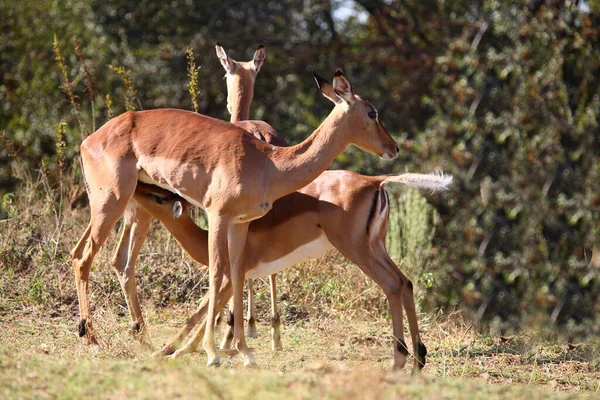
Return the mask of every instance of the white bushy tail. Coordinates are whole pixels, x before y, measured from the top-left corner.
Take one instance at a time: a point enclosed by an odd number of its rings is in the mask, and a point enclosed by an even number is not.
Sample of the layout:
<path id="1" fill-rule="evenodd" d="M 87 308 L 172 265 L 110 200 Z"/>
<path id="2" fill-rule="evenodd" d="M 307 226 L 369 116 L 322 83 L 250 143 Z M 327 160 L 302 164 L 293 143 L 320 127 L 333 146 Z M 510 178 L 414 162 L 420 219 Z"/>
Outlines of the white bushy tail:
<path id="1" fill-rule="evenodd" d="M 423 174 L 415 173 L 406 173 L 398 175 L 382 176 L 382 184 L 393 182 L 402 183 L 414 189 L 427 190 L 435 192 L 448 190 L 453 181 L 453 177 L 440 172 L 438 173 Z"/>

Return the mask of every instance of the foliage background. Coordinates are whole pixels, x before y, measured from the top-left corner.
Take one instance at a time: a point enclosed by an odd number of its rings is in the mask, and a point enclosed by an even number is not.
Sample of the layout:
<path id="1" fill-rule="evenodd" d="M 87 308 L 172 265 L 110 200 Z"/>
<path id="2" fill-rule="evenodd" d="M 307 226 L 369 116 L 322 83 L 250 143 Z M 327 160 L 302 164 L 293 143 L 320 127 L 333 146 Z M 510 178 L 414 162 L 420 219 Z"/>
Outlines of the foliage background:
<path id="1" fill-rule="evenodd" d="M 48 208 L 58 202 L 58 217 L 68 212 L 62 169 L 78 176 L 76 157 L 81 138 L 124 109 L 133 96 L 111 66 L 123 66 L 131 75 L 138 110 L 162 107 L 193 108 L 187 89 L 186 48 L 193 48 L 199 70 L 199 112 L 228 120 L 223 72 L 214 53 L 214 43 L 220 40 L 234 59 L 249 59 L 258 43 L 266 45 L 268 56 L 257 82 L 251 118 L 267 120 L 292 144 L 306 138 L 330 110 L 330 104 L 315 90 L 311 69 L 329 77 L 338 66 L 343 68 L 357 92 L 372 102 L 403 149 L 397 162 L 385 163 L 352 148 L 338 157 L 333 167 L 369 174 L 442 169 L 456 177 L 451 192 L 427 197 L 439 217 L 429 254 L 427 296 L 422 296 L 421 306 L 428 310 L 464 307 L 502 332 L 514 330 L 525 321 L 543 326 L 556 326 L 571 338 L 600 331 L 600 275 L 598 239 L 600 232 L 600 146 L 598 123 L 600 112 L 600 1 L 519 0 L 510 2 L 487 0 L 425 1 L 337 0 L 250 1 L 240 5 L 235 1 L 110 1 L 80 0 L 21 2 L 7 0 L 0 2 L 0 90 L 2 145 L 0 152 L 0 192 L 3 196 L 0 218 L 20 218 L 12 204 L 43 174 Z M 29 246 L 36 246 L 36 227 L 32 225 L 28 242 L 14 236 L 3 238 L 0 262 L 5 272 L 27 270 Z M 79 112 L 70 104 L 53 51 L 54 34 L 64 54 Z M 76 37 L 93 85 L 91 91 L 72 40 Z M 62 300 L 74 301 L 74 291 Z M 62 248 L 57 253 L 66 255 L 70 248 Z M 107 108 L 107 94 L 114 104 Z"/>

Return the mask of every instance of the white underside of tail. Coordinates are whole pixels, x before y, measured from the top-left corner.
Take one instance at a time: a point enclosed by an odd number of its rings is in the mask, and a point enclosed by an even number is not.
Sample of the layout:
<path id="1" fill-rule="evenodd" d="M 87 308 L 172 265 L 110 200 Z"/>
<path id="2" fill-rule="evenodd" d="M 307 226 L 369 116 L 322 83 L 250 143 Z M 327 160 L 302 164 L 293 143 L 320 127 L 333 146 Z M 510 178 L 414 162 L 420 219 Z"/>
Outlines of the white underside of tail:
<path id="1" fill-rule="evenodd" d="M 286 268 L 295 264 L 320 257 L 333 247 L 323 232 L 316 240 L 305 244 L 295 249 L 286 255 L 278 259 L 268 262 L 258 264 L 252 269 L 246 272 L 245 276 L 252 279 L 263 278 L 275 273 L 279 272 Z"/>
<path id="2" fill-rule="evenodd" d="M 422 190 L 429 190 L 433 192 L 448 190 L 453 181 L 453 177 L 450 175 L 446 175 L 440 172 L 440 173 L 421 174 L 415 173 L 407 173 L 395 176 L 390 176 L 382 183 L 396 182 L 403 183 L 412 188 Z"/>

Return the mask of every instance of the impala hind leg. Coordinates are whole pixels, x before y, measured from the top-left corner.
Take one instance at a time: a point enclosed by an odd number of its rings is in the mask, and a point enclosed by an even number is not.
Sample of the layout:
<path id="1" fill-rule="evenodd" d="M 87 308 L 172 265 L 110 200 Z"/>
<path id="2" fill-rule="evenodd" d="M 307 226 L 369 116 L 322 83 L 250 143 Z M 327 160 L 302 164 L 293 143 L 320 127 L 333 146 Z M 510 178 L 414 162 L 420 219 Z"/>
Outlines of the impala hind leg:
<path id="1" fill-rule="evenodd" d="M 388 256 L 387 259 L 383 254 L 377 251 L 377 244 L 369 243 L 351 247 L 340 241 L 341 245 L 336 247 L 341 251 L 343 255 L 353 262 L 370 278 L 379 286 L 381 287 L 388 301 L 392 318 L 393 332 L 394 363 L 393 369 L 397 370 L 404 367 L 409 353 L 405 340 L 405 336 L 403 322 L 403 300 L 404 288 L 407 283 L 397 267 Z"/>
<path id="2" fill-rule="evenodd" d="M 154 353 L 153 356 L 166 356 L 171 355 L 178 351 L 185 338 L 202 319 L 205 318 L 207 312 L 209 300 L 209 294 L 206 294 L 203 298 L 199 306 L 191 317 L 187 320 L 185 325 L 179 330 L 177 334 L 170 339 L 162 348 L 162 349 Z M 196 346 L 199 345 L 200 337 Z M 223 283 L 225 285 L 225 278 Z M 202 333 L 204 335 L 204 329 Z"/>
<path id="3" fill-rule="evenodd" d="M 425 365 L 426 361 L 427 350 L 425 346 L 421 341 L 414 299 L 413 285 L 411 281 L 404 277 L 407 282 L 406 289 L 403 293 L 403 303 L 406 310 L 410 333 L 414 349 L 415 361 L 413 368 L 413 373 L 419 373 Z"/>
<path id="4" fill-rule="evenodd" d="M 231 348 L 233 341 L 234 336 L 233 333 L 234 324 L 233 307 L 233 299 L 230 299 L 226 310 L 222 313 L 225 317 L 225 326 L 223 330 L 223 337 L 220 345 L 220 349 L 225 350 Z"/>
<path id="5" fill-rule="evenodd" d="M 271 305 L 271 322 L 272 344 L 272 350 L 282 350 L 283 348 L 281 339 L 280 326 L 280 318 L 277 307 L 277 301 L 276 278 L 276 273 L 269 276 L 270 283 Z"/>
<path id="6" fill-rule="evenodd" d="M 95 345 L 99 344 L 93 333 L 91 321 L 89 319 L 89 312 L 90 308 L 89 303 L 88 283 L 89 279 L 89 270 L 91 266 L 91 261 L 86 269 L 83 263 L 84 251 L 86 255 L 86 259 L 90 259 L 88 244 L 92 231 L 92 222 L 90 222 L 76 246 L 71 252 L 71 257 L 73 261 L 74 272 L 80 312 L 80 320 L 78 326 L 78 331 L 79 337 L 85 337 L 86 343 Z"/>
<path id="7" fill-rule="evenodd" d="M 79 242 L 71 252 L 78 296 L 80 312 L 80 321 L 78 326 L 79 336 L 84 337 L 87 344 L 97 344 L 97 340 L 93 332 L 90 309 L 89 294 L 89 276 L 94 257 L 108 237 L 115 223 L 124 213 L 129 200 L 134 193 L 137 182 L 137 173 L 134 161 L 123 160 L 117 165 L 110 165 L 103 159 L 99 159 L 87 154 L 86 148 L 82 145 L 81 149 L 83 169 L 85 173 L 87 191 L 90 202 L 90 222 Z"/>
<path id="8" fill-rule="evenodd" d="M 382 289 L 388 301 L 392 317 L 393 333 L 394 355 L 394 362 L 393 369 L 398 370 L 404 367 L 409 353 L 405 338 L 403 319 L 403 295 L 405 283 L 396 266 L 392 263 L 390 264 L 385 261 L 373 256 L 368 263 L 362 264 L 357 264 L 363 272 L 373 279 Z"/>
<path id="9" fill-rule="evenodd" d="M 112 260 L 112 264 L 118 277 L 123 292 L 125 297 L 132 324 L 132 332 L 137 336 L 141 343 L 150 346 L 146 327 L 144 321 L 138 297 L 135 275 L 135 266 L 137 258 L 147 235 L 152 217 L 145 211 L 133 200 L 125 212 L 122 233 L 117 248 Z"/>
<path id="10" fill-rule="evenodd" d="M 385 242 L 381 240 L 372 246 L 375 255 L 382 269 L 388 271 L 396 276 L 402 283 L 402 303 L 405 308 L 414 352 L 414 360 L 413 373 L 419 373 L 424 366 L 426 361 L 427 350 L 425 346 L 421 341 L 418 325 L 418 321 L 414 299 L 413 284 L 400 270 L 389 255 L 385 247 Z"/>
<path id="11" fill-rule="evenodd" d="M 205 332 L 206 324 L 205 312 L 207 307 L 204 307 L 202 310 L 198 309 L 197 315 L 198 319 L 203 319 L 198 329 L 183 347 L 179 348 L 172 354 L 172 358 L 177 358 L 186 354 L 193 353 L 197 349 L 201 342 Z M 217 307 L 222 309 L 232 296 L 231 282 L 226 275 L 223 280 L 223 283 L 218 295 Z M 208 302 L 209 293 L 207 294 L 203 300 L 206 299 L 206 305 Z"/>
<path id="12" fill-rule="evenodd" d="M 93 332 L 90 310 L 89 293 L 89 276 L 94 257 L 108 237 L 115 223 L 121 216 L 125 208 L 126 203 L 116 201 L 110 203 L 114 206 L 109 213 L 105 207 L 97 212 L 92 211 L 92 221 L 89 225 L 80 241 L 71 254 L 73 263 L 80 310 L 80 321 L 78 327 L 79 337 L 85 337 L 86 344 L 98 344 L 97 340 Z"/>
<path id="13" fill-rule="evenodd" d="M 253 287 L 253 279 L 247 279 L 248 287 L 248 308 L 247 315 L 248 327 L 247 336 L 254 338 L 258 337 L 255 314 L 254 292 Z M 223 338 L 219 348 L 223 350 L 231 348 L 234 337 L 234 327 L 233 304 L 233 299 L 231 299 L 228 306 L 228 310 L 225 312 L 226 316 L 226 325 L 223 331 Z"/>

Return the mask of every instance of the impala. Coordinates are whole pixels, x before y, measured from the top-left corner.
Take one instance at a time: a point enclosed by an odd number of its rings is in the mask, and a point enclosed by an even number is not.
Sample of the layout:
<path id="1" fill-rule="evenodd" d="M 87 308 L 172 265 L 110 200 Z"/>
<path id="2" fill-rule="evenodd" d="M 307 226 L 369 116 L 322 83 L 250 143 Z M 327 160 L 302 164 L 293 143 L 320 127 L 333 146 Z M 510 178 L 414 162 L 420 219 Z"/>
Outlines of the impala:
<path id="1" fill-rule="evenodd" d="M 147 236 L 152 216 L 147 212 L 137 202 L 131 201 L 126 211 L 120 238 L 112 262 L 125 296 L 132 324 L 133 332 L 139 335 L 140 340 L 144 343 L 149 344 L 147 333 L 137 293 L 135 277 L 135 264 L 140 250 Z M 217 42 L 216 51 L 223 66 L 227 71 L 228 107 L 231 113 L 231 122 L 251 133 L 257 138 L 277 146 L 288 146 L 285 142 L 274 130 L 271 126 L 262 121 L 240 121 L 248 118 L 250 105 L 253 96 L 255 79 L 266 58 L 266 51 L 263 45 L 258 46 L 252 60 L 247 62 L 237 62 L 228 57 L 221 45 Z M 185 223 L 181 222 L 177 229 L 182 230 L 186 229 Z M 249 336 L 253 336 L 256 331 L 250 331 Z M 197 244 L 207 246 L 206 242 Z M 208 265 L 208 261 L 204 260 L 203 264 Z"/>
<path id="2" fill-rule="evenodd" d="M 348 171 L 325 171 L 314 181 L 299 191 L 288 195 L 276 201 L 268 214 L 250 224 L 245 249 L 246 257 L 243 264 L 248 278 L 261 278 L 280 271 L 297 263 L 320 256 L 330 249 L 335 248 L 354 263 L 383 289 L 391 308 L 394 339 L 394 370 L 405 366 L 408 350 L 404 338 L 402 306 L 406 308 L 410 331 L 415 353 L 414 371 L 418 371 L 425 365 L 426 349 L 420 339 L 411 281 L 405 277 L 387 253 L 385 245 L 389 207 L 388 195 L 384 188 L 384 184 L 392 182 L 404 183 L 413 188 L 443 190 L 451 183 L 451 177 L 435 174 L 428 175 L 407 173 L 395 176 L 364 176 Z M 205 265 L 208 260 L 207 232 L 198 227 L 187 213 L 189 204 L 177 196 L 154 186 L 143 185 L 136 192 L 136 199 L 149 212 L 163 223 L 192 258 Z M 159 353 L 177 357 L 195 350 L 204 331 L 204 323 L 184 347 L 179 347 L 181 342 L 206 313 L 208 295 L 183 328 Z M 225 276 L 219 295 L 219 307 L 224 306 L 231 295 L 231 283 Z M 279 344 L 279 317 L 273 302 L 273 348 Z M 179 218 L 175 219 L 171 210 L 179 210 Z M 272 292 L 273 301 L 277 295 Z"/>
<path id="3" fill-rule="evenodd" d="M 215 319 L 221 285 L 230 275 L 234 305 L 234 345 L 243 357 L 245 365 L 256 365 L 255 358 L 246 345 L 243 329 L 243 289 L 245 270 L 242 263 L 249 223 L 270 212 L 274 201 L 310 183 L 333 162 L 334 158 L 352 144 L 385 159 L 396 158 L 399 148 L 380 122 L 374 107 L 353 92 L 351 85 L 341 72 L 337 70 L 332 84 L 316 76 L 321 93 L 337 104 L 333 110 L 309 138 L 296 146 L 277 147 L 258 140 L 236 125 L 187 111 L 171 109 L 129 112 L 111 120 L 81 143 L 81 160 L 90 204 L 91 220 L 82 237 L 71 253 L 75 273 L 80 309 L 79 333 L 89 343 L 96 343 L 90 316 L 89 291 L 89 275 L 94 256 L 105 241 L 111 229 L 119 218 L 124 215 L 140 181 L 158 186 L 177 194 L 194 205 L 202 207 L 207 213 L 209 227 L 208 236 L 209 292 L 203 347 L 207 354 L 207 365 L 218 365 L 220 361 L 214 341 Z"/>
<path id="4" fill-rule="evenodd" d="M 391 306 L 395 340 L 394 368 L 400 368 L 405 364 L 407 351 L 402 323 L 402 302 L 406 307 L 412 341 L 415 348 L 415 370 L 419 370 L 425 363 L 426 348 L 420 341 L 411 283 L 398 269 L 385 250 L 385 238 L 388 214 L 387 194 L 383 186 L 388 182 L 402 182 L 414 187 L 435 190 L 445 189 L 452 178 L 432 175 L 406 174 L 398 176 L 369 177 L 345 171 L 327 171 L 306 187 L 275 202 L 272 211 L 263 218 L 250 224 L 246 245 L 246 258 L 243 264 L 249 277 L 264 275 L 269 265 L 282 269 L 294 263 L 302 261 L 334 247 L 354 262 L 383 289 Z M 208 264 L 208 234 L 196 225 L 182 208 L 188 209 L 189 204 L 176 195 L 152 186 L 140 185 L 136 190 L 135 199 L 150 214 L 163 222 L 179 243 L 195 260 L 203 264 Z M 206 310 L 206 297 L 203 305 L 182 330 L 161 350 L 162 354 L 172 354 Z M 235 90 L 235 85 L 229 86 L 230 74 L 248 72 L 240 70 L 238 63 L 228 58 L 221 46 L 217 45 L 217 53 L 227 72 L 228 82 L 228 93 L 253 93 L 246 85 L 245 90 Z M 280 348 L 279 317 L 273 302 L 272 317 L 273 348 Z M 120 268 L 132 274 L 138 251 L 119 258 L 126 262 Z M 251 104 L 243 99 L 232 99 L 228 95 L 229 108 L 233 115 L 248 115 L 248 111 L 238 112 L 236 104 Z M 267 130 L 264 136 L 270 139 L 277 138 L 275 131 L 263 121 L 247 121 Z M 146 223 L 134 227 L 142 227 L 139 234 L 123 235 L 143 242 L 148 228 L 149 218 Z M 197 339 L 179 350 L 176 355 L 191 351 L 198 345 Z M 240 85 L 255 78 L 255 74 L 247 74 L 245 79 L 236 79 L 236 84 Z M 271 282 L 272 300 L 276 301 L 274 275 Z M 137 292 L 125 292 L 126 298 L 133 297 L 137 303 Z M 139 313 L 131 316 L 133 321 L 143 321 Z M 126 248 L 139 250 L 141 243 Z M 177 210 L 178 219 L 173 219 L 172 210 Z M 310 247 L 310 242 L 323 245 Z"/>

